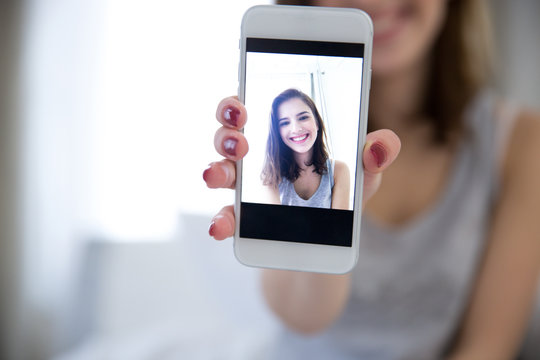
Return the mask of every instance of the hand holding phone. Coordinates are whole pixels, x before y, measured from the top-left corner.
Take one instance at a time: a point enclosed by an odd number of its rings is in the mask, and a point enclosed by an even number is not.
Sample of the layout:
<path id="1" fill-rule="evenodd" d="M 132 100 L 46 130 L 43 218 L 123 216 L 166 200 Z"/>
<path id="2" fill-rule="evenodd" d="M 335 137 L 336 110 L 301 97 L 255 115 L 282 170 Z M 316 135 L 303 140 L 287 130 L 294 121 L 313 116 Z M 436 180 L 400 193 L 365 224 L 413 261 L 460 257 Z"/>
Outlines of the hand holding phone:
<path id="1" fill-rule="evenodd" d="M 237 178 L 243 181 L 237 183 L 237 206 L 242 207 L 242 189 L 262 187 L 264 180 L 260 178 L 269 141 L 269 121 L 271 117 L 270 107 L 260 107 L 265 114 L 257 115 L 257 106 L 250 107 L 249 97 L 257 99 L 257 84 L 261 83 L 258 89 L 271 88 L 270 82 L 260 82 L 260 77 L 273 78 L 289 78 L 283 87 L 278 81 L 273 81 L 275 90 L 285 88 L 277 97 L 271 96 L 271 102 L 275 102 L 274 114 L 279 112 L 277 130 L 289 128 L 289 136 L 285 138 L 293 152 L 302 154 L 302 148 L 313 139 L 321 127 L 321 119 L 313 123 L 317 106 L 309 106 L 309 98 L 313 103 L 317 102 L 325 115 L 323 121 L 327 121 L 327 115 L 334 113 L 320 105 L 325 97 L 334 96 L 327 82 L 343 84 L 343 78 L 335 77 L 337 67 L 356 64 L 360 79 L 346 79 L 351 89 L 345 93 L 346 86 L 340 86 L 342 91 L 337 93 L 343 99 L 342 105 L 356 113 L 352 121 L 347 122 L 353 125 L 340 134 L 351 133 L 357 137 L 353 139 L 354 149 L 349 146 L 348 156 L 352 153 L 355 158 L 347 167 L 353 175 L 351 182 L 353 190 L 350 204 L 354 203 L 354 209 L 340 211 L 351 211 L 353 219 L 358 218 L 362 202 L 359 190 L 364 182 L 366 186 L 364 199 L 368 199 L 378 185 L 380 173 L 395 157 L 399 150 L 399 140 L 392 132 L 383 130 L 369 134 L 366 148 L 362 151 L 364 142 L 362 134 L 365 130 L 365 123 L 361 121 L 367 110 L 367 76 L 365 70 L 370 68 L 365 61 L 366 46 L 350 46 L 351 43 L 334 41 L 326 37 L 324 41 L 298 39 L 298 29 L 294 30 L 296 35 L 287 34 L 281 25 L 282 39 L 270 39 L 271 41 L 254 41 L 247 47 L 247 36 L 243 38 L 244 43 L 243 56 L 247 55 L 240 69 L 256 70 L 258 60 L 260 72 L 252 78 L 259 79 L 255 82 L 247 80 L 245 72 L 241 74 L 243 79 L 240 93 L 241 97 L 247 100 L 246 104 L 250 113 L 250 122 L 246 127 L 246 134 L 250 141 L 250 153 L 244 161 L 244 171 L 249 163 L 248 158 L 254 154 L 252 162 L 258 169 L 251 174 L 257 174 L 257 181 L 253 175 L 249 183 L 242 176 L 242 163 L 239 163 Z M 245 237 L 237 230 L 237 237 L 235 243 L 235 250 L 241 261 L 250 265 L 321 272 L 347 272 L 354 264 L 356 244 L 353 237 L 322 237 L 322 243 L 313 243 L 311 235 L 307 237 L 300 232 L 298 237 L 293 236 L 286 239 L 270 239 L 262 237 Z M 243 128 L 246 118 L 246 110 L 239 101 L 233 98 L 227 98 L 218 107 L 217 117 L 225 126 L 217 132 L 215 140 L 216 149 L 228 159 L 211 165 L 205 172 L 205 179 L 210 187 L 231 187 L 237 179 L 234 173 L 235 165 L 231 160 L 240 160 L 247 151 L 247 143 L 244 136 L 236 130 Z M 279 221 L 279 216 L 286 220 L 304 221 L 303 227 L 317 227 L 318 223 L 325 222 L 313 215 L 313 211 L 326 211 L 325 217 L 331 218 L 334 211 L 331 204 L 338 200 L 331 198 L 330 206 L 316 207 L 272 204 L 272 200 L 262 200 L 261 196 L 258 202 L 251 203 L 263 209 L 262 217 L 278 217 L 277 221 L 269 224 L 279 230 L 285 228 Z M 214 219 L 210 233 L 217 238 L 223 238 L 231 235 L 233 231 L 232 225 L 235 218 L 231 207 L 225 207 Z M 309 187 L 297 186 L 297 181 L 289 181 L 289 194 L 294 190 L 293 196 L 310 197 Z M 300 92 L 304 95 L 298 96 L 298 90 L 303 86 L 297 82 L 293 86 L 289 86 L 291 77 L 302 78 L 306 82 L 305 69 L 307 63 L 310 67 L 308 83 Z M 307 113 L 311 116 L 311 120 L 305 119 L 302 111 L 294 112 L 294 106 L 288 106 L 303 96 L 308 99 L 298 100 L 296 105 L 308 105 Z M 366 170 L 365 182 L 361 180 L 362 166 L 356 167 L 356 156 L 361 159 Z M 342 151 L 345 156 L 327 157 L 326 160 L 335 160 L 333 165 L 347 162 L 342 160 L 348 155 Z M 333 155 L 336 151 L 336 139 L 341 142 L 343 135 L 335 137 L 329 147 Z M 335 121 L 332 125 L 325 124 L 333 134 L 340 133 Z M 289 210 L 297 211 L 296 216 L 280 215 L 280 209 L 284 209 L 286 215 Z M 269 58 L 275 63 L 271 67 L 261 65 Z M 326 241 L 344 241 L 349 243 L 333 244 L 323 243 Z M 353 221 L 352 229 L 349 221 L 349 232 L 357 232 Z M 277 208 L 277 213 L 268 212 L 268 206 Z M 286 97 L 283 101 L 274 101 L 280 94 Z M 334 178 L 339 180 L 339 176 L 334 165 Z M 241 216 L 237 220 L 236 228 L 242 224 Z M 294 14 L 292 18 L 298 27 L 298 20 Z M 332 229 L 334 220 L 326 223 Z M 358 98 L 346 100 L 347 95 Z M 252 192 L 252 198 L 256 198 L 257 192 Z M 324 30 L 320 19 L 317 24 Z M 265 146 L 261 156 L 261 143 Z M 262 134 L 257 142 L 257 132 Z M 272 186 L 274 192 L 280 187 Z M 301 61 L 309 57 L 310 62 Z M 311 126 L 306 126 L 305 122 L 311 122 Z M 241 214 L 252 213 L 242 210 Z M 351 71 L 344 71 L 351 77 Z M 286 98 L 293 93 L 293 99 Z M 259 156 L 257 157 L 257 146 L 259 146 Z M 355 55 L 362 55 L 361 48 L 364 52 L 364 57 Z M 328 166 L 322 173 L 327 174 Z M 317 16 L 321 15 L 319 9 L 317 9 Z M 343 178 L 337 182 L 344 184 Z M 319 38 L 322 34 L 317 34 L 315 38 Z M 332 251 L 337 248 L 344 251 Z M 248 217 L 247 224 L 252 223 Z M 288 112 L 290 116 L 282 116 Z M 301 72 L 299 67 L 305 67 Z M 263 21 L 258 17 L 257 22 Z M 301 193 L 307 189 L 308 193 Z M 249 35 L 249 31 L 243 34 Z M 276 58 L 282 59 L 276 62 Z M 281 70 L 275 68 L 281 66 Z M 274 193 L 274 203 L 276 198 Z"/>

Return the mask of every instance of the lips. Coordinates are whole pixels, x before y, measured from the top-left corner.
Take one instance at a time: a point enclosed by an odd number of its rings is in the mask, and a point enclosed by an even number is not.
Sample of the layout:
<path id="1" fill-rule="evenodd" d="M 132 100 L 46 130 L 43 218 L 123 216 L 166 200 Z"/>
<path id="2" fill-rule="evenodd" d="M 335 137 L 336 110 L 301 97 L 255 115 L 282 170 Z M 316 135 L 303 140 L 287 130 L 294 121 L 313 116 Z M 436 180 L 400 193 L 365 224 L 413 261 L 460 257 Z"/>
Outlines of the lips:
<path id="1" fill-rule="evenodd" d="M 309 136 L 309 134 L 305 133 L 307 134 L 299 135 L 301 136 L 290 137 L 290 140 L 295 143 L 304 143 L 307 139 Z"/>

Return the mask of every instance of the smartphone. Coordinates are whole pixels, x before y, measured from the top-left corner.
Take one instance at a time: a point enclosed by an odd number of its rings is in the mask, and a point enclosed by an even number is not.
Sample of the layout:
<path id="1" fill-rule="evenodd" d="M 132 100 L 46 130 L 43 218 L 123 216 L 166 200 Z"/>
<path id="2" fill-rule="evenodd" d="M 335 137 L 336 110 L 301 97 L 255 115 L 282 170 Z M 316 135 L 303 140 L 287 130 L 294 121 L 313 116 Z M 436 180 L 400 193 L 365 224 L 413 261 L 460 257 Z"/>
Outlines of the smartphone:
<path id="1" fill-rule="evenodd" d="M 250 146 L 249 152 L 237 165 L 236 199 L 235 203 L 236 227 L 234 246 L 235 255 L 240 262 L 249 266 L 326 273 L 347 273 L 355 266 L 359 253 L 363 178 L 362 152 L 365 141 L 370 83 L 373 28 L 371 19 L 365 12 L 356 9 L 271 5 L 251 7 L 244 15 L 241 28 L 239 76 L 239 98 L 245 105 L 248 115 L 248 122 L 243 130 Z"/>

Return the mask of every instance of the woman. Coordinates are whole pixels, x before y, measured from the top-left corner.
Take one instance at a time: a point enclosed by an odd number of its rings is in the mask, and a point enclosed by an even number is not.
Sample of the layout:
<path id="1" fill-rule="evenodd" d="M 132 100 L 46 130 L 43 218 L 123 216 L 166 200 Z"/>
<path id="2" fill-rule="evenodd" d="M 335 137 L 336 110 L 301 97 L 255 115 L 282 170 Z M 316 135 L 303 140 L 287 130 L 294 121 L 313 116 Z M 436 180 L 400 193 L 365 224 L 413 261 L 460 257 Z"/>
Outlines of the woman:
<path id="1" fill-rule="evenodd" d="M 349 171 L 345 163 L 329 159 L 325 142 L 326 136 L 324 124 L 314 102 L 307 95 L 296 89 L 288 89 L 277 96 L 272 104 L 270 131 L 267 142 L 266 158 L 262 174 L 263 184 L 267 186 L 270 192 L 273 202 L 285 205 L 304 206 L 323 208 L 348 209 L 349 187 Z"/>
<path id="2" fill-rule="evenodd" d="M 308 5 L 357 7 L 367 11 L 374 21 L 373 73 L 370 100 L 370 124 L 373 131 L 368 134 L 363 156 L 366 188 L 361 250 L 358 265 L 350 274 L 339 276 L 269 270 L 262 271 L 263 293 L 270 307 L 288 328 L 293 330 L 280 343 L 281 358 L 386 359 L 511 359 L 516 356 L 526 327 L 538 279 L 540 259 L 540 192 L 537 187 L 540 182 L 540 118 L 537 114 L 516 109 L 486 90 L 490 55 L 486 46 L 486 11 L 482 0 L 423 0 L 383 1 L 355 0 L 329 1 L 317 0 Z M 218 105 L 218 119 L 224 126 L 216 133 L 215 148 L 227 159 L 211 165 L 203 175 L 209 187 L 232 187 L 234 183 L 234 161 L 247 153 L 247 140 L 237 131 L 246 121 L 246 110 L 235 98 L 227 98 Z M 209 233 L 218 240 L 233 235 L 234 213 L 232 207 L 225 207 L 213 220 Z M 238 108 L 237 127 L 233 127 L 222 115 L 227 108 Z M 223 151 L 223 140 L 235 138 L 235 157 Z M 398 134 L 403 146 L 398 160 L 399 142 L 394 133 Z"/>

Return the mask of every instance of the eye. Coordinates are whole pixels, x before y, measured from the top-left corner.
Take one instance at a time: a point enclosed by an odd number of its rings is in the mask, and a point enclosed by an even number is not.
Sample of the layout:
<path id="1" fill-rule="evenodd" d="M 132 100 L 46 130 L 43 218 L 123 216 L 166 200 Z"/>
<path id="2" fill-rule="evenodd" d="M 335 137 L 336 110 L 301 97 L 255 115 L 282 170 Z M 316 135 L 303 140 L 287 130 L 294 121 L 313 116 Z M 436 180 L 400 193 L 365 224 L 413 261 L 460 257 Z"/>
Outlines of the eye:
<path id="1" fill-rule="evenodd" d="M 283 120 L 285 121 L 280 121 L 278 126 L 281 127 L 289 125 L 290 122 L 287 120 Z"/>
<path id="2" fill-rule="evenodd" d="M 299 117 L 300 122 L 301 121 L 309 119 L 309 116 L 307 115 L 303 115 Z"/>

